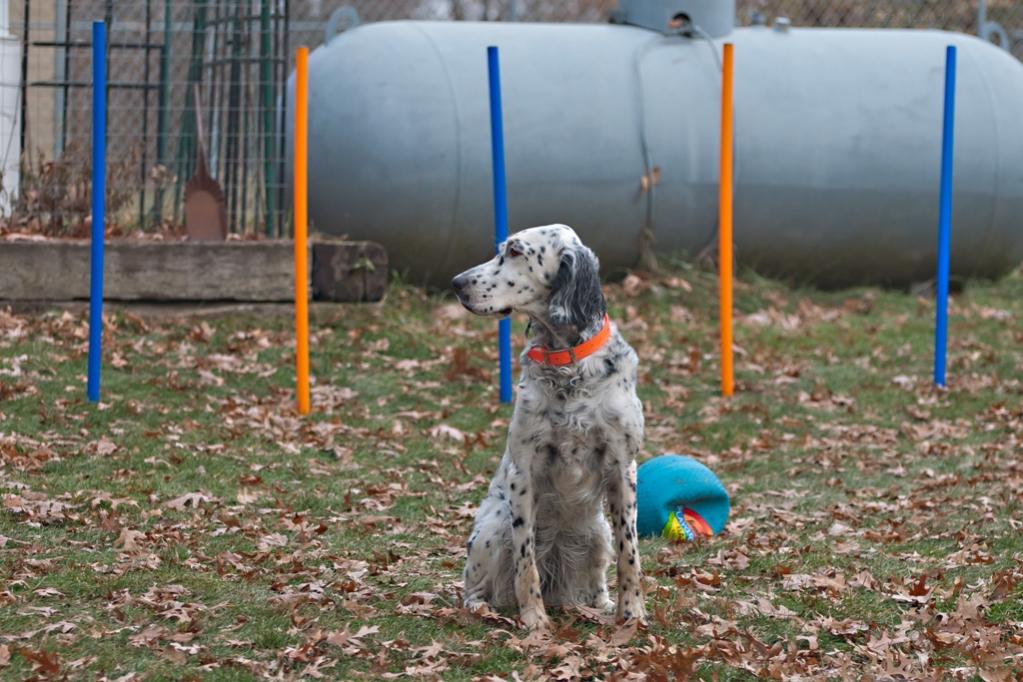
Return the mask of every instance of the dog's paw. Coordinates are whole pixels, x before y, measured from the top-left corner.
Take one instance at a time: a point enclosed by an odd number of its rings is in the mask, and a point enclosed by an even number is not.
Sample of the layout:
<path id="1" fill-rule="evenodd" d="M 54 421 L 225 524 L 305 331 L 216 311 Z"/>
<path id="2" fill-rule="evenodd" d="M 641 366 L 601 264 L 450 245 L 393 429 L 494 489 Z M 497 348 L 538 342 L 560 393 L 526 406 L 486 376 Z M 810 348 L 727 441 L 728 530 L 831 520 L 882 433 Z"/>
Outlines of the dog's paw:
<path id="1" fill-rule="evenodd" d="M 475 614 L 488 611 L 490 610 L 490 606 L 485 600 L 479 599 L 469 599 L 464 601 L 464 607 L 471 612 Z"/>
<path id="2" fill-rule="evenodd" d="M 647 616 L 643 604 L 632 604 L 621 606 L 617 609 L 616 616 L 617 623 L 626 623 L 635 621 L 641 626 L 645 627 L 647 624 Z"/>
<path id="3" fill-rule="evenodd" d="M 602 601 L 598 601 L 592 605 L 593 607 L 601 610 L 606 614 L 612 614 L 616 612 L 616 607 L 613 601 L 609 597 L 605 596 Z"/>
<path id="4" fill-rule="evenodd" d="M 531 631 L 545 631 L 550 630 L 550 621 L 545 612 L 541 609 L 529 609 L 521 611 L 520 618 L 525 628 Z"/>

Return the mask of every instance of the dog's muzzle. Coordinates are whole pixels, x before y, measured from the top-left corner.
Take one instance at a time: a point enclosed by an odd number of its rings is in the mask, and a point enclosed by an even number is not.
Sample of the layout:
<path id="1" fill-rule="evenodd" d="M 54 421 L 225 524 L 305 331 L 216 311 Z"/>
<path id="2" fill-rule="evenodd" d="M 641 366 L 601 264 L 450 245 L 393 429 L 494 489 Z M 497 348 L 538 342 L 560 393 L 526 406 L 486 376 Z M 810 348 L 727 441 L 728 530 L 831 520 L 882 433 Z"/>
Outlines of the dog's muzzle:
<path id="1" fill-rule="evenodd" d="M 464 274 L 460 274 L 452 279 L 450 285 L 453 290 L 456 294 L 460 302 L 464 306 L 468 308 L 468 295 L 466 289 L 470 279 Z"/>

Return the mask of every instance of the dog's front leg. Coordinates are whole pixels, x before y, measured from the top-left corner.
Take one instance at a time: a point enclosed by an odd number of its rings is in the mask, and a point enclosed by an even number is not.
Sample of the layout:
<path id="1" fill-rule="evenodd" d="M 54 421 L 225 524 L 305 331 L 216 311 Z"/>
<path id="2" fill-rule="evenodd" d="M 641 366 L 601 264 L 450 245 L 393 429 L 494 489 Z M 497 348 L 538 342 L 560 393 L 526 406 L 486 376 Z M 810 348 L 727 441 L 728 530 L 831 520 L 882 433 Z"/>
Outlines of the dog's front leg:
<path id="1" fill-rule="evenodd" d="M 608 486 L 608 503 L 614 531 L 617 556 L 618 595 L 616 616 L 619 621 L 637 620 L 644 623 L 646 618 L 640 561 L 637 537 L 636 478 L 636 464 L 634 458 L 623 449 Z"/>
<path id="2" fill-rule="evenodd" d="M 509 474 L 509 505 L 512 516 L 512 546 L 515 565 L 515 592 L 522 622 L 529 629 L 547 628 L 549 624 L 542 599 L 540 578 L 536 563 L 535 548 L 535 504 L 529 465 L 531 461 L 529 457 L 517 457 L 513 454 Z"/>

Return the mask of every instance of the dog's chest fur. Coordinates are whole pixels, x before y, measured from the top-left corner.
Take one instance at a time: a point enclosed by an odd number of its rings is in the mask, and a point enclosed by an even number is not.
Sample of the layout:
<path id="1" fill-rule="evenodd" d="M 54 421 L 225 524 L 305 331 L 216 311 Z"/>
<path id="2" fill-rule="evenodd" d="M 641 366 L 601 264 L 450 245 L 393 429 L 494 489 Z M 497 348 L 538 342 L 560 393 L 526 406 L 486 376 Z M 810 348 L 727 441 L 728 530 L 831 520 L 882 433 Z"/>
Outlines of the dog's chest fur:
<path id="1" fill-rule="evenodd" d="M 601 433 L 584 433 L 567 429 L 554 431 L 543 445 L 532 470 L 538 510 L 538 525 L 546 525 L 545 516 L 554 516 L 559 527 L 572 526 L 571 519 L 578 516 L 581 509 L 599 509 L 603 498 L 604 482 L 611 471 L 611 461 Z"/>
<path id="2" fill-rule="evenodd" d="M 538 508 L 538 525 L 546 525 L 545 517 L 552 514 L 554 523 L 562 527 L 575 525 L 572 520 L 587 521 L 584 511 L 596 513 L 601 507 L 607 481 L 618 465 L 608 443 L 608 430 L 617 430 L 625 416 L 635 412 L 634 386 L 636 361 L 634 351 L 617 336 L 604 351 L 583 366 L 566 369 L 534 365 L 528 369 L 531 381 L 524 382 L 517 407 L 516 430 L 526 434 L 532 451 L 531 472 Z"/>

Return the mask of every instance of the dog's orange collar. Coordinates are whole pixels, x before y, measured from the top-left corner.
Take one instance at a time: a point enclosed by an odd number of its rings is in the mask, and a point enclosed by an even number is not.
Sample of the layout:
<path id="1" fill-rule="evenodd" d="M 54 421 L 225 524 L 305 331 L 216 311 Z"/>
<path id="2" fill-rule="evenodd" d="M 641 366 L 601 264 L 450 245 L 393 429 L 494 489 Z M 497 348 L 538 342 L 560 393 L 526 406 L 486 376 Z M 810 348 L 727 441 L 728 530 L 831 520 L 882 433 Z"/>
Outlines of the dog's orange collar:
<path id="1" fill-rule="evenodd" d="M 564 366 L 575 363 L 598 351 L 606 344 L 610 337 L 611 328 L 608 316 L 605 315 L 602 329 L 594 336 L 578 345 L 567 349 L 551 350 L 537 346 L 530 348 L 526 356 L 535 362 L 555 366 Z"/>

